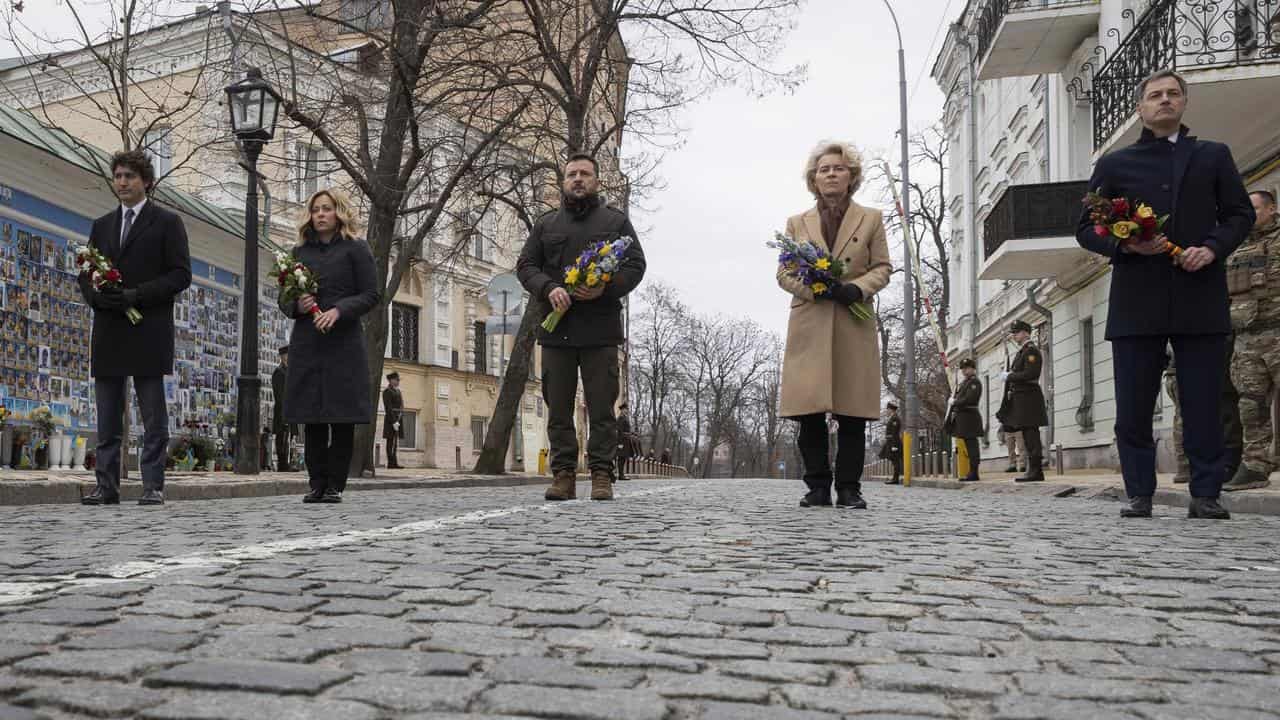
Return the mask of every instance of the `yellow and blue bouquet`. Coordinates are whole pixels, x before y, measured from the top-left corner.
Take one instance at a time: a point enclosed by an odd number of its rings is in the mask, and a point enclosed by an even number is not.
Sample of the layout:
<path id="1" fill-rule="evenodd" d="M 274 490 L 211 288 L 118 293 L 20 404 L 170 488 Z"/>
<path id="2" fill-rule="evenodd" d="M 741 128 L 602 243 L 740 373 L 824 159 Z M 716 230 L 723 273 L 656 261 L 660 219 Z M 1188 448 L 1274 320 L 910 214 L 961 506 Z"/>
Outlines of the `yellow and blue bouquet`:
<path id="1" fill-rule="evenodd" d="M 798 279 L 819 298 L 829 295 L 832 287 L 840 283 L 839 278 L 846 272 L 843 262 L 826 251 L 809 242 L 799 242 L 781 233 L 775 233 L 775 239 L 766 245 L 779 251 L 779 264 L 788 274 Z M 863 302 L 856 302 L 848 306 L 851 313 L 856 319 L 865 320 L 871 319 L 871 313 Z"/>
<path id="2" fill-rule="evenodd" d="M 634 239 L 628 236 L 624 236 L 611 241 L 600 241 L 587 247 L 572 264 L 565 268 L 564 285 L 567 291 L 571 294 L 579 287 L 595 288 L 602 285 L 606 285 L 623 262 L 626 251 Z M 554 331 L 565 312 L 553 310 L 542 323 L 542 327 L 549 332 Z"/>

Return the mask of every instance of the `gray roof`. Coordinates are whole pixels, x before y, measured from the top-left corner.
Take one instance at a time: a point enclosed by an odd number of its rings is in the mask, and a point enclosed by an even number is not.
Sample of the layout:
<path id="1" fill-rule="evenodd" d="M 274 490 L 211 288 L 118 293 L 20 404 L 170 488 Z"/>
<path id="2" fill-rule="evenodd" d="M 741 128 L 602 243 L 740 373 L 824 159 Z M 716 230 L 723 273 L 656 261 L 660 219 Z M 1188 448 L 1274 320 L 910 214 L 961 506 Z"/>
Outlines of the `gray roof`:
<path id="1" fill-rule="evenodd" d="M 0 133 L 35 147 L 93 174 L 106 177 L 111 154 L 96 147 L 74 140 L 63 130 L 46 126 L 31 114 L 0 103 Z M 185 214 L 203 221 L 238 238 L 243 238 L 243 213 L 233 213 L 196 196 L 162 184 L 154 190 L 153 196 L 159 201 Z"/>

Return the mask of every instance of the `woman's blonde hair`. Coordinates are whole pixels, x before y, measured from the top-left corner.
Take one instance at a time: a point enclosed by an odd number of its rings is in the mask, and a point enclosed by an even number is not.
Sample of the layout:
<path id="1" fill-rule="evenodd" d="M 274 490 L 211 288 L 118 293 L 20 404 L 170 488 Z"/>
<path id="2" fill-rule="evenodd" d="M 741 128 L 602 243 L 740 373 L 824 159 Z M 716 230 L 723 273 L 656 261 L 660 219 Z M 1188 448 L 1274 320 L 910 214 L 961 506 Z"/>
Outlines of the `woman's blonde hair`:
<path id="1" fill-rule="evenodd" d="M 804 177 L 808 190 L 816 197 L 820 197 L 815 181 L 818 163 L 821 157 L 828 155 L 840 155 L 849 167 L 851 175 L 851 180 L 848 194 L 850 198 L 859 188 L 863 179 L 862 155 L 850 144 L 828 140 L 823 140 L 809 154 L 805 166 Z"/>
<path id="2" fill-rule="evenodd" d="M 317 191 L 310 196 L 305 204 L 301 220 L 298 225 L 298 246 L 306 242 L 308 232 L 312 230 L 311 223 L 311 212 L 315 201 L 322 196 L 326 196 L 332 201 L 338 221 L 337 233 L 350 239 L 358 237 L 360 230 L 358 219 L 353 206 L 348 196 L 343 192 L 335 188 L 325 188 Z"/>

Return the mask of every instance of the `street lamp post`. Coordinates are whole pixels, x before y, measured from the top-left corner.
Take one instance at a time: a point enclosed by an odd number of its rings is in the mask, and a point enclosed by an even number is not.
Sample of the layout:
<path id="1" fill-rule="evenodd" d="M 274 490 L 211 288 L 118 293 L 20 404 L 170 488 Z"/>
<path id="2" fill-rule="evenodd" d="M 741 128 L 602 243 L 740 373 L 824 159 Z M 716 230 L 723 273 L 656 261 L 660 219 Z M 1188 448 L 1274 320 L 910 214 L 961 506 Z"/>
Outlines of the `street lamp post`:
<path id="1" fill-rule="evenodd" d="M 902 412 L 902 423 L 904 434 L 904 455 L 905 461 L 904 483 L 909 483 L 911 475 L 910 458 L 912 433 L 914 426 L 917 389 L 916 384 L 915 354 L 914 281 L 910 232 L 905 231 L 910 215 L 909 159 L 907 89 L 904 53 L 900 26 L 893 8 L 888 0 L 883 1 L 893 20 L 898 40 L 898 67 L 899 73 L 901 180 L 901 218 L 904 225 L 904 353 L 904 392 Z"/>
<path id="2" fill-rule="evenodd" d="M 256 475 L 260 470 L 260 413 L 261 379 L 258 373 L 258 221 L 257 160 L 264 146 L 273 136 L 278 113 L 280 97 L 263 79 L 259 68 L 249 68 L 244 79 L 227 87 L 233 133 L 240 144 L 246 159 L 244 166 L 248 174 L 246 194 L 240 364 L 240 373 L 237 379 L 237 436 L 235 470 L 237 474 Z"/>

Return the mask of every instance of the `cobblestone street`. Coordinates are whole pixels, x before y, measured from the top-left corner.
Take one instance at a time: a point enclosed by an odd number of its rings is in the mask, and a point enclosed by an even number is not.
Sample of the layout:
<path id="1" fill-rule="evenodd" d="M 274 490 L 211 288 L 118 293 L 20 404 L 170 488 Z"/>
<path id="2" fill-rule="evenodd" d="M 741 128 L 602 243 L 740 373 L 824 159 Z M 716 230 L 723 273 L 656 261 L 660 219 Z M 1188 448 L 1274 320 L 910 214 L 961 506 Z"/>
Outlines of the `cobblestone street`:
<path id="1" fill-rule="evenodd" d="M 798 481 L 648 481 L 621 484 L 618 502 L 546 504 L 535 487 L 349 493 L 345 505 L 303 505 L 294 497 L 173 503 L 162 508 L 0 507 L 0 719 L 110 717 L 183 719 L 560 718 L 627 720 L 794 720 L 848 717 L 1241 719 L 1280 717 L 1280 518 L 1238 515 L 1230 522 L 1187 521 L 1185 511 L 1157 506 L 1155 520 L 1121 522 L 1112 502 L 870 486 L 870 512 L 800 509 Z"/>

